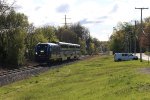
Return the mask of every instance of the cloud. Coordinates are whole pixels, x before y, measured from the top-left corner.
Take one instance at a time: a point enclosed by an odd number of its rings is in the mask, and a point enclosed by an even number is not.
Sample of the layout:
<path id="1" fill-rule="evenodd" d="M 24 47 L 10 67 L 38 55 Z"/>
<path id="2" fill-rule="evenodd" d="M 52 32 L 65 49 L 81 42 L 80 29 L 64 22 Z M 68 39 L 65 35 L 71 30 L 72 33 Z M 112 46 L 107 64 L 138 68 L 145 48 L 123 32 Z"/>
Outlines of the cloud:
<path id="1" fill-rule="evenodd" d="M 107 16 L 100 16 L 102 17 L 98 17 L 98 19 L 107 19 L 109 17 Z"/>
<path id="2" fill-rule="evenodd" d="M 103 23 L 107 18 L 108 20 L 109 16 L 102 16 L 100 17 L 94 19 L 96 20 L 90 20 L 87 18 L 85 18 L 79 21 L 81 24 L 94 24 Z"/>
<path id="3" fill-rule="evenodd" d="M 90 21 L 86 18 L 84 19 L 79 21 L 79 23 L 84 24 L 91 24 L 102 23 L 104 21 Z"/>
<path id="4" fill-rule="evenodd" d="M 114 13 L 117 12 L 118 8 L 119 8 L 118 4 L 115 4 L 110 12 L 110 13 Z"/>
<path id="5" fill-rule="evenodd" d="M 65 13 L 69 11 L 69 5 L 67 4 L 64 4 L 60 5 L 60 6 L 56 8 L 56 11 L 59 13 Z"/>
<path id="6" fill-rule="evenodd" d="M 37 8 L 36 6 L 34 10 L 37 11 L 42 8 L 39 6 L 37 6 Z"/>

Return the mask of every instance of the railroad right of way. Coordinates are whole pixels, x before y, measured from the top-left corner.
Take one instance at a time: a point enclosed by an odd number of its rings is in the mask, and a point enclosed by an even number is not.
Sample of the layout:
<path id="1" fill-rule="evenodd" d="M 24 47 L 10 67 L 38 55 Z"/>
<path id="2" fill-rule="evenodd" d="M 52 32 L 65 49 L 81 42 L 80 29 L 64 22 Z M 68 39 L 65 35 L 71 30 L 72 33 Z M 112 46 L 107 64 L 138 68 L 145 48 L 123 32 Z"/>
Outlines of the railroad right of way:
<path id="1" fill-rule="evenodd" d="M 74 63 L 80 60 L 82 60 L 90 58 L 92 56 L 82 56 L 82 58 L 81 56 L 79 60 L 77 60 L 65 61 L 61 63 L 55 63 L 51 65 L 43 64 L 45 63 L 41 64 L 40 64 L 28 67 L 24 67 L 22 68 L 16 69 L 5 71 L 0 72 L 0 86 L 3 86 L 20 80 L 26 79 L 32 76 L 35 76 L 41 73 L 50 70 L 48 69 L 56 68 L 66 65 Z"/>

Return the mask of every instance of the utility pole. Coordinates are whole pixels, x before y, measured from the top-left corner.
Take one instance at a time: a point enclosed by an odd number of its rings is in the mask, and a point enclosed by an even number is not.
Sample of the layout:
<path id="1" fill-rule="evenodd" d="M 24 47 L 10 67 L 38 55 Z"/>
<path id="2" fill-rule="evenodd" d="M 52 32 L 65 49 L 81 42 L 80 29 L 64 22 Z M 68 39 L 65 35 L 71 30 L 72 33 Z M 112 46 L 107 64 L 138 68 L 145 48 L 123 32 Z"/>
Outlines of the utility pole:
<path id="1" fill-rule="evenodd" d="M 136 32 L 137 20 L 131 20 L 131 22 L 134 21 L 134 28 L 133 32 L 134 44 L 134 54 L 136 54 Z"/>
<path id="2" fill-rule="evenodd" d="M 135 20 L 134 33 L 134 52 L 136 55 L 136 29 L 137 21 Z"/>
<path id="3" fill-rule="evenodd" d="M 65 18 L 63 19 L 65 19 L 65 23 L 62 24 L 64 24 L 66 29 L 67 29 L 67 24 L 71 24 L 72 23 L 67 23 L 67 19 L 71 19 L 72 18 L 67 18 L 65 14 Z"/>
<path id="4" fill-rule="evenodd" d="M 131 42 L 132 32 L 130 30 L 129 35 L 129 53 L 133 52 L 132 51 L 132 43 Z"/>
<path id="5" fill-rule="evenodd" d="M 142 11 L 145 9 L 149 9 L 147 8 L 134 8 L 136 9 L 140 9 L 141 11 L 141 30 L 140 34 L 141 36 L 143 32 L 143 28 L 142 17 Z M 141 47 L 142 43 L 141 45 L 141 38 L 139 42 L 140 48 L 140 62 L 142 62 L 142 45 Z"/>
<path id="6" fill-rule="evenodd" d="M 125 39 L 124 43 L 125 47 L 125 52 L 129 53 L 129 35 L 126 31 L 125 33 Z"/>

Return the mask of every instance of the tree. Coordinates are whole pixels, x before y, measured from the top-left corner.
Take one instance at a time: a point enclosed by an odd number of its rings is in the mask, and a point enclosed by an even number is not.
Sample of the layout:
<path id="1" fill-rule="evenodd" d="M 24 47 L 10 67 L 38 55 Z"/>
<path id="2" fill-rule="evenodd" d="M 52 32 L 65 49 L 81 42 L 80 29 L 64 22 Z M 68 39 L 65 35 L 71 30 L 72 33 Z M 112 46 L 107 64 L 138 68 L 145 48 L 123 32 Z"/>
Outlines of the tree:
<path id="1" fill-rule="evenodd" d="M 115 28 L 113 33 L 110 38 L 110 50 L 114 51 L 115 52 L 133 52 L 134 50 L 134 45 L 133 47 L 134 43 L 135 38 L 134 40 L 133 30 L 133 26 L 129 23 L 125 23 L 127 22 L 123 23 L 119 23 L 117 27 L 118 28 Z"/>
<path id="2" fill-rule="evenodd" d="M 98 39 L 94 38 L 93 37 L 93 42 L 95 46 L 94 45 L 95 49 L 94 47 L 94 53 L 97 54 L 100 52 L 100 47 L 103 43 L 102 41 L 101 43 Z M 104 43 L 105 43 L 105 42 L 104 41 Z"/>
<path id="3" fill-rule="evenodd" d="M 88 54 L 93 55 L 94 53 L 95 47 L 94 43 L 91 42 L 89 45 L 89 47 Z"/>
<path id="4" fill-rule="evenodd" d="M 5 63 L 13 65 L 20 65 L 24 64 L 24 59 L 25 47 L 24 40 L 26 36 L 26 32 L 24 31 L 20 28 L 13 30 L 11 30 L 7 33 L 9 34 L 7 38 L 8 38 L 7 42 L 8 40 L 6 55 L 7 55 L 6 57 L 6 61 Z"/>
<path id="5" fill-rule="evenodd" d="M 80 37 L 79 39 L 80 49 L 82 54 L 85 55 L 83 54 L 87 54 L 86 48 L 87 46 L 86 45 L 86 41 L 82 41 Z"/>
<path id="6" fill-rule="evenodd" d="M 3 14 L 9 13 L 10 10 L 13 9 L 13 4 L 14 6 L 15 1 L 11 4 L 10 5 L 5 1 L 7 0 L 0 0 L 0 15 L 5 15 Z"/>
<path id="7" fill-rule="evenodd" d="M 89 38 L 89 30 L 86 28 L 82 26 L 81 25 L 80 23 L 76 23 L 72 25 L 71 24 L 70 30 L 74 32 L 74 34 L 75 32 L 78 38 L 77 42 L 78 41 L 80 40 L 78 39 L 81 39 L 85 41 Z"/>
<path id="8" fill-rule="evenodd" d="M 36 31 L 36 33 L 40 33 L 43 34 L 44 38 L 48 40 L 48 42 L 53 42 L 58 41 L 58 40 L 55 33 L 56 33 L 56 31 L 55 27 L 49 26 L 43 26 L 45 27 L 38 28 L 34 31 Z"/>
<path id="9" fill-rule="evenodd" d="M 13 2 L 10 6 L 5 0 L 0 0 L 0 65 L 2 62 L 3 64 L 6 58 L 6 51 L 7 47 L 6 49 L 7 40 L 7 36 L 5 27 L 6 23 L 6 18 L 9 13 L 13 7 L 13 3 L 14 4 Z"/>
<path id="10" fill-rule="evenodd" d="M 1 49 L 2 53 L 0 54 L 2 61 L 1 59 L 1 63 L 5 64 L 16 65 L 20 65 L 24 63 L 24 58 L 25 46 L 24 42 L 26 35 L 26 28 L 28 25 L 28 21 L 27 17 L 23 14 L 19 13 L 17 13 L 13 10 L 12 9 L 9 13 L 1 15 L 2 18 L 4 18 L 4 20 L 0 22 L 0 25 L 2 29 L 2 33 L 0 38 L 2 39 L 0 44 L 2 48 Z"/>
<path id="11" fill-rule="evenodd" d="M 77 43 L 77 36 L 74 32 L 69 29 L 67 29 L 64 27 L 59 27 L 56 33 L 56 35 L 59 40 L 59 41 L 71 43 Z"/>
<path id="12" fill-rule="evenodd" d="M 142 44 L 145 49 L 146 47 L 149 52 L 150 50 L 150 17 L 146 17 L 148 18 L 145 18 L 144 24 L 144 28 L 143 33 L 144 31 L 142 42 L 144 44 Z"/>

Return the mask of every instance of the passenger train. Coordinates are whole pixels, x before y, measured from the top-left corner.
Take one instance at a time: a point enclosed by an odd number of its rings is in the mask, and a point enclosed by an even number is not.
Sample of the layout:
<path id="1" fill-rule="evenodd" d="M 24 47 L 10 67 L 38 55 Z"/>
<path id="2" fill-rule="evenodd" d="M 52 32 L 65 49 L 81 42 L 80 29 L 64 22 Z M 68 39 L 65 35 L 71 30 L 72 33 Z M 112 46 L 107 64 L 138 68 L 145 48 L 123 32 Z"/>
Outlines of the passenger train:
<path id="1" fill-rule="evenodd" d="M 36 61 L 40 62 L 40 61 L 44 62 L 42 61 L 46 62 L 57 61 L 62 61 L 72 59 L 77 59 L 79 58 L 81 53 L 80 52 L 80 46 L 79 44 L 75 44 L 63 42 L 58 42 L 56 43 L 38 43 L 35 48 L 35 57 Z"/>

